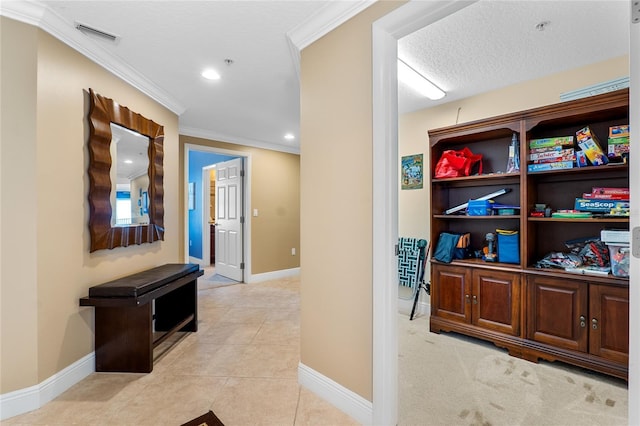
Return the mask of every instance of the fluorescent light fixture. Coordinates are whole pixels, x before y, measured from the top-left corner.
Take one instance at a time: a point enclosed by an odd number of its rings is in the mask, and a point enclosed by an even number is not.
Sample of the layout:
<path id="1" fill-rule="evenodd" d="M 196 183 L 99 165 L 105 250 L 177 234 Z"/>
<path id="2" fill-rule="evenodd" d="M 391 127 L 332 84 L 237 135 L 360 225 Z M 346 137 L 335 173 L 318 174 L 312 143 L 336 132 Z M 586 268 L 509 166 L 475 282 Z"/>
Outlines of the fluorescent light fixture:
<path id="1" fill-rule="evenodd" d="M 294 140 L 295 138 L 294 134 L 288 133 L 284 135 L 284 138 L 287 140 Z"/>
<path id="2" fill-rule="evenodd" d="M 422 75 L 408 65 L 403 60 L 398 59 L 398 80 L 399 80 L 406 84 L 414 90 L 424 96 L 432 100 L 438 100 L 444 97 L 446 93 Z"/>
<path id="3" fill-rule="evenodd" d="M 205 79 L 212 80 L 218 80 L 221 78 L 220 74 L 216 71 L 212 69 L 205 69 L 201 74 Z"/>

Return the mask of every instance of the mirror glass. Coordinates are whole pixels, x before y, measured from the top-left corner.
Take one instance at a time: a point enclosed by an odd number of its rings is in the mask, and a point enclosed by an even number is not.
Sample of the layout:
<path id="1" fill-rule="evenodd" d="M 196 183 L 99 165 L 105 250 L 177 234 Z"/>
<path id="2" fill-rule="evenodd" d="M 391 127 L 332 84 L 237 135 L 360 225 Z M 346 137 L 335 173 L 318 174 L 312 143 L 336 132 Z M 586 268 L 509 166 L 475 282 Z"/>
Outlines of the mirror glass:
<path id="1" fill-rule="evenodd" d="M 149 224 L 148 204 L 149 172 L 148 174 L 149 162 L 148 154 L 149 142 L 149 137 L 110 122 L 112 136 L 111 147 L 112 166 L 110 172 L 112 184 L 111 199 L 112 214 L 111 226 L 132 226 Z"/>

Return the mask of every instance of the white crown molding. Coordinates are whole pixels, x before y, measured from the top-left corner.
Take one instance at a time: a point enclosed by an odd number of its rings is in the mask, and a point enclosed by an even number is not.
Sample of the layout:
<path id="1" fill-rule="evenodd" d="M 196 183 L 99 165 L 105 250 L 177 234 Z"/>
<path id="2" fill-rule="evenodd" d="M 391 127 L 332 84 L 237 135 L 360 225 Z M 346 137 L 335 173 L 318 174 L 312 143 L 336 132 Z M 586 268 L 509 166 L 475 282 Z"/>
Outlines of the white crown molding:
<path id="1" fill-rule="evenodd" d="M 300 51 L 320 38 L 336 28 L 340 25 L 358 14 L 376 2 L 373 0 L 358 0 L 356 1 L 333 1 L 329 2 L 323 7 L 310 17 L 288 32 L 287 36 L 298 49 Z"/>
<path id="2" fill-rule="evenodd" d="M 288 46 L 296 74 L 297 80 L 299 83 L 300 79 L 300 63 L 301 57 L 300 50 L 293 41 L 287 32 L 286 37 Z"/>
<path id="3" fill-rule="evenodd" d="M 288 146 L 250 139 L 227 135 L 202 129 L 183 126 L 179 126 L 179 134 L 187 136 L 196 137 L 216 141 L 238 145 L 247 146 L 269 150 L 295 154 L 300 154 L 300 150 L 298 146 Z"/>
<path id="4" fill-rule="evenodd" d="M 373 4 L 377 0 L 360 0 L 356 1 L 333 1 L 328 3 L 309 18 L 305 20 L 291 30 L 286 33 L 286 35 L 298 80 L 300 79 L 300 51 L 368 7 Z"/>
<path id="5" fill-rule="evenodd" d="M 104 49 L 97 43 L 76 29 L 73 24 L 66 21 L 55 12 L 40 2 L 31 0 L 3 0 L 0 4 L 0 15 L 38 27 L 64 43 L 153 99 L 177 115 L 181 115 L 186 109 L 182 104 L 154 83 L 137 71 Z"/>
<path id="6" fill-rule="evenodd" d="M 43 18 L 46 8 L 41 4 L 29 1 L 3 0 L 0 4 L 0 15 L 35 26 L 39 26 Z"/>

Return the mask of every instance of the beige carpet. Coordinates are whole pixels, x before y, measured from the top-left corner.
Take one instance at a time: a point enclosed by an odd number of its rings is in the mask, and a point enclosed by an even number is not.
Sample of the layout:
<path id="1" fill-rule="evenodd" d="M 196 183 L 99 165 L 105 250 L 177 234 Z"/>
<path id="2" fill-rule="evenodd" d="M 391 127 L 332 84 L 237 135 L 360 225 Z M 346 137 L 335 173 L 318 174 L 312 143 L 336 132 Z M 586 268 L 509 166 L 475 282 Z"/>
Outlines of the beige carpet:
<path id="1" fill-rule="evenodd" d="M 509 356 L 506 351 L 488 343 L 451 333 L 434 334 L 429 332 L 428 317 L 422 316 L 410 322 L 407 315 L 399 314 L 399 425 L 569 425 L 626 425 L 628 408 L 627 382 L 561 364 L 542 361 L 538 364 Z"/>

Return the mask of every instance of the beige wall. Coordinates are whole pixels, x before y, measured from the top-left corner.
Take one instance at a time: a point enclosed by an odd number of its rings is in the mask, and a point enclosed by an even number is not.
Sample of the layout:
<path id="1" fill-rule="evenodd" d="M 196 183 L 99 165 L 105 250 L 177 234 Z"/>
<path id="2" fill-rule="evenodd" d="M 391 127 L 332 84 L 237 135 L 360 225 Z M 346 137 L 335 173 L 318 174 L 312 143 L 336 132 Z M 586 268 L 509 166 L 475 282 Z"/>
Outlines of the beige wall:
<path id="1" fill-rule="evenodd" d="M 372 134 L 371 23 L 402 4 L 398 2 L 378 2 L 303 50 L 301 56 L 301 195 L 301 362 L 368 400 L 372 400 Z"/>
<path id="2" fill-rule="evenodd" d="M 246 219 L 251 220 L 251 274 L 257 274 L 300 267 L 300 159 L 299 155 L 243 146 L 193 137 L 180 135 L 180 171 L 181 181 L 184 181 L 184 145 L 189 144 L 246 152 L 251 155 L 251 208 L 259 210 L 259 217 L 250 216 Z M 291 255 L 291 248 L 296 248 L 296 256 Z"/>
<path id="3" fill-rule="evenodd" d="M 0 393 L 36 384 L 38 380 L 38 338 L 36 249 L 37 245 L 36 162 L 36 112 L 37 94 L 36 87 L 38 30 L 0 17 L 0 88 L 1 92 L 0 123 L 0 284 Z M 9 42 L 20 39 L 20 43 Z"/>
<path id="4" fill-rule="evenodd" d="M 78 299 L 86 294 L 90 286 L 151 267 L 180 260 L 178 250 L 182 229 L 178 221 L 178 117 L 157 103 L 41 30 L 1 17 L 2 71 L 1 197 L 2 207 L 1 238 L 2 256 L 0 289 L 2 308 L 0 315 L 2 346 L 0 369 L 2 394 L 38 384 L 93 351 L 93 309 L 78 307 Z M 89 254 L 87 153 L 86 146 L 87 133 L 88 87 L 164 126 L 165 241 Z"/>
<path id="5" fill-rule="evenodd" d="M 427 130 L 456 124 L 456 117 L 460 109 L 459 123 L 468 122 L 507 113 L 524 110 L 560 102 L 560 94 L 589 86 L 594 84 L 629 75 L 629 66 L 628 55 L 614 59 L 578 68 L 514 85 L 498 90 L 403 115 L 399 119 L 399 156 L 424 153 L 424 163 L 426 168 L 430 164 L 428 139 Z M 426 184 L 422 190 L 399 190 L 399 235 L 404 236 L 428 239 L 430 234 L 429 221 L 430 214 L 428 204 L 430 188 Z M 428 179 L 428 169 L 425 169 L 425 179 Z"/>
<path id="6" fill-rule="evenodd" d="M 372 238 L 371 195 L 372 191 L 371 146 L 371 23 L 401 4 L 379 2 L 303 50 L 301 57 L 301 190 L 302 274 L 301 297 L 301 362 L 367 399 L 372 399 L 371 244 Z M 557 102 L 561 93 L 610 79 L 628 75 L 628 58 L 623 57 L 608 62 L 565 72 L 536 81 L 523 83 L 482 95 L 402 116 L 399 121 L 399 156 L 425 153 L 425 164 L 429 164 L 427 130 L 453 124 L 460 108 L 459 123 Z M 429 187 L 422 190 L 400 191 L 399 233 L 403 235 L 427 238 L 429 234 Z"/>

